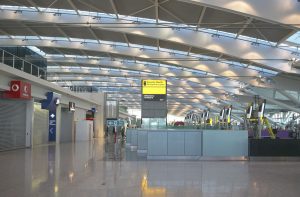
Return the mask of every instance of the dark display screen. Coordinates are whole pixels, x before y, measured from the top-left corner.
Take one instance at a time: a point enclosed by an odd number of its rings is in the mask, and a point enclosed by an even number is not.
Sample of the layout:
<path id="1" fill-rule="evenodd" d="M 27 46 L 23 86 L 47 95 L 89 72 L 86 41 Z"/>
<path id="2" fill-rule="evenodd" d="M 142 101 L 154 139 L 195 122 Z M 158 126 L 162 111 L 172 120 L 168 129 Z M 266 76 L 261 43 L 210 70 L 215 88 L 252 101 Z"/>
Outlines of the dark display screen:
<path id="1" fill-rule="evenodd" d="M 75 111 L 75 103 L 73 102 L 69 102 L 69 111 Z"/>
<path id="2" fill-rule="evenodd" d="M 162 95 L 158 94 L 159 95 L 150 94 L 146 94 L 148 95 L 143 95 L 143 100 L 146 101 L 166 101 L 166 95 Z"/>

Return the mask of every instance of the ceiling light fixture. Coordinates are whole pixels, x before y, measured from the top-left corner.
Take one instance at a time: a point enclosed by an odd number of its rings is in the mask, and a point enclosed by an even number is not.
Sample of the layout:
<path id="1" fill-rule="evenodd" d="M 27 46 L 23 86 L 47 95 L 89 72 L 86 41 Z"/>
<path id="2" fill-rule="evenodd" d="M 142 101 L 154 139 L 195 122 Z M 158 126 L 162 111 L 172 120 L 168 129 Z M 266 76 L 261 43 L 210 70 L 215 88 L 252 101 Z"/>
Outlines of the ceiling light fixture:
<path id="1" fill-rule="evenodd" d="M 59 12 L 55 13 L 54 12 L 53 16 L 61 16 L 61 13 L 57 13 Z"/>
<path id="2" fill-rule="evenodd" d="M 293 58 L 289 61 L 291 62 L 291 66 L 294 68 L 300 69 L 300 59 L 294 58 Z"/>
<path id="3" fill-rule="evenodd" d="M 220 38 L 220 34 L 214 33 L 216 34 L 212 34 L 211 37 L 213 37 Z"/>

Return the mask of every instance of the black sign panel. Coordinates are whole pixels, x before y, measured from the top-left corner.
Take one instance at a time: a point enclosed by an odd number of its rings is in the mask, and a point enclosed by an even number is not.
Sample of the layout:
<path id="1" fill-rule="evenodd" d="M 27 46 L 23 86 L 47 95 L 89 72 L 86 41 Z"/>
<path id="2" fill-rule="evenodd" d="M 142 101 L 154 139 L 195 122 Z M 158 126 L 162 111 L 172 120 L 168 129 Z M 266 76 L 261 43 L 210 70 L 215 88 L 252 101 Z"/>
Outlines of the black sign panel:
<path id="1" fill-rule="evenodd" d="M 162 95 L 158 94 L 159 95 L 149 94 L 145 94 L 147 95 L 143 95 L 143 100 L 146 101 L 166 101 L 166 95 Z"/>
<path id="2" fill-rule="evenodd" d="M 69 102 L 69 111 L 75 111 L 75 103 L 73 102 Z"/>

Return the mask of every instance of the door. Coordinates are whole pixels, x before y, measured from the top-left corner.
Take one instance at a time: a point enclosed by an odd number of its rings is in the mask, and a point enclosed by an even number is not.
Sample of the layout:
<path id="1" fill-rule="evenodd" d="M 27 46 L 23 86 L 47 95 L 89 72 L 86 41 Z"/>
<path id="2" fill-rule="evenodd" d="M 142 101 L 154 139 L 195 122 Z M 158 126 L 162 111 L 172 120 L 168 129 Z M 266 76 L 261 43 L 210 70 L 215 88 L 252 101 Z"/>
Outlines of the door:
<path id="1" fill-rule="evenodd" d="M 9 150 L 20 148 L 25 148 L 26 144 L 26 102 L 24 101 L 12 100 L 8 100 L 0 99 L 0 151 Z"/>
<path id="2" fill-rule="evenodd" d="M 33 127 L 32 138 L 33 146 L 36 145 L 48 144 L 48 139 L 49 115 L 49 111 L 44 109 L 41 109 L 41 104 L 39 103 L 34 103 L 34 112 Z"/>
<path id="3" fill-rule="evenodd" d="M 60 138 L 60 142 L 71 142 L 73 137 L 73 132 L 74 112 L 68 111 L 70 110 L 66 108 L 62 108 L 61 113 L 61 121 L 62 119 Z"/>

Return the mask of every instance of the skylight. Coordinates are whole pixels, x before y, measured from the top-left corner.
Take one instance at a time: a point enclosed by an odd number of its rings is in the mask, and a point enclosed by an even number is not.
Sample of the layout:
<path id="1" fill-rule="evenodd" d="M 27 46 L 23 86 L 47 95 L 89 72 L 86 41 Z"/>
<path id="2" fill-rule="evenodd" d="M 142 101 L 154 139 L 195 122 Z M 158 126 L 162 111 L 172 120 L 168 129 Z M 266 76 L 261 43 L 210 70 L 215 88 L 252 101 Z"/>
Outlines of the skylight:
<path id="1" fill-rule="evenodd" d="M 83 16 L 88 16 L 93 17 L 93 19 L 109 18 L 123 20 L 133 22 L 139 22 L 147 24 L 156 24 L 156 19 L 152 19 L 139 17 L 122 15 L 118 14 L 118 19 L 115 14 L 97 12 L 93 12 L 78 10 L 79 14 Z M 236 34 L 228 32 L 213 29 L 205 28 L 198 28 L 198 31 L 211 34 L 212 36 L 216 35 L 217 36 L 229 37 L 235 39 L 236 39 Z M 169 26 L 178 30 L 182 29 L 195 30 L 196 26 L 194 25 L 180 24 L 172 22 L 160 20 L 159 19 L 159 23 L 162 23 L 163 26 Z M 57 14 L 62 15 L 60 14 L 73 15 L 77 15 L 76 11 L 74 10 L 60 9 L 52 8 L 48 8 L 38 7 L 39 10 L 45 12 Z M 258 43 L 266 45 L 271 45 L 275 46 L 277 44 L 275 43 L 264 40 L 246 36 L 239 35 L 237 39 L 245 40 L 246 41 Z M 32 7 L 18 6 L 8 6 L 2 5 L 1 4 L 0 9 L 9 10 L 14 10 L 32 12 L 36 12 L 39 11 Z"/>
<path id="2" fill-rule="evenodd" d="M 98 44 L 98 40 L 84 39 L 75 38 L 57 37 L 31 36 L 14 36 L 14 38 L 27 39 L 42 39 L 60 41 L 66 41 L 70 40 L 76 42 L 81 42 L 82 44 L 89 43 Z M 156 20 L 152 19 L 130 16 L 119 15 L 119 19 L 134 22 L 141 22 L 147 24 L 156 24 Z M 114 14 L 96 12 L 80 11 L 79 9 L 78 13 L 84 16 L 88 16 L 93 17 L 93 19 L 101 18 L 102 17 L 117 19 Z M 52 13 L 56 14 L 77 15 L 75 10 L 58 9 L 50 8 L 43 8 L 39 7 L 38 9 L 44 12 Z M 212 29 L 199 28 L 198 30 L 208 33 L 212 35 L 218 35 L 226 37 L 235 38 L 236 34 L 231 33 Z M 0 9 L 13 10 L 23 11 L 30 12 L 38 12 L 35 8 L 31 7 L 17 6 L 0 6 Z M 159 22 L 164 23 L 163 25 L 174 27 L 178 28 L 179 31 L 182 28 L 191 30 L 195 30 L 195 26 L 184 24 L 177 24 L 172 22 L 164 21 L 160 20 Z M 269 45 L 274 45 L 277 43 L 271 43 L 268 41 L 249 37 L 240 35 L 237 39 L 240 39 L 252 42 Z M 100 43 L 108 45 L 115 47 L 128 47 L 127 43 L 115 42 L 100 40 Z M 147 46 L 135 44 L 130 44 L 130 47 L 135 48 L 150 50 L 157 50 L 157 47 L 151 46 Z M 163 51 L 176 54 L 184 55 L 187 52 L 170 49 L 160 48 L 160 51 Z M 299 32 L 290 37 L 288 41 L 298 44 L 300 44 L 299 33 Z M 217 58 L 198 54 L 190 54 L 191 57 L 204 58 L 215 60 Z M 265 69 L 261 69 L 255 66 L 251 66 L 250 69 L 260 70 L 260 72 L 277 73 Z M 231 62 L 231 64 L 236 65 L 242 67 L 246 66 L 238 62 Z M 223 63 L 227 63 L 225 60 Z"/>
<path id="3" fill-rule="evenodd" d="M 297 32 L 288 38 L 287 41 L 293 43 L 297 45 L 300 45 L 300 31 Z"/>

